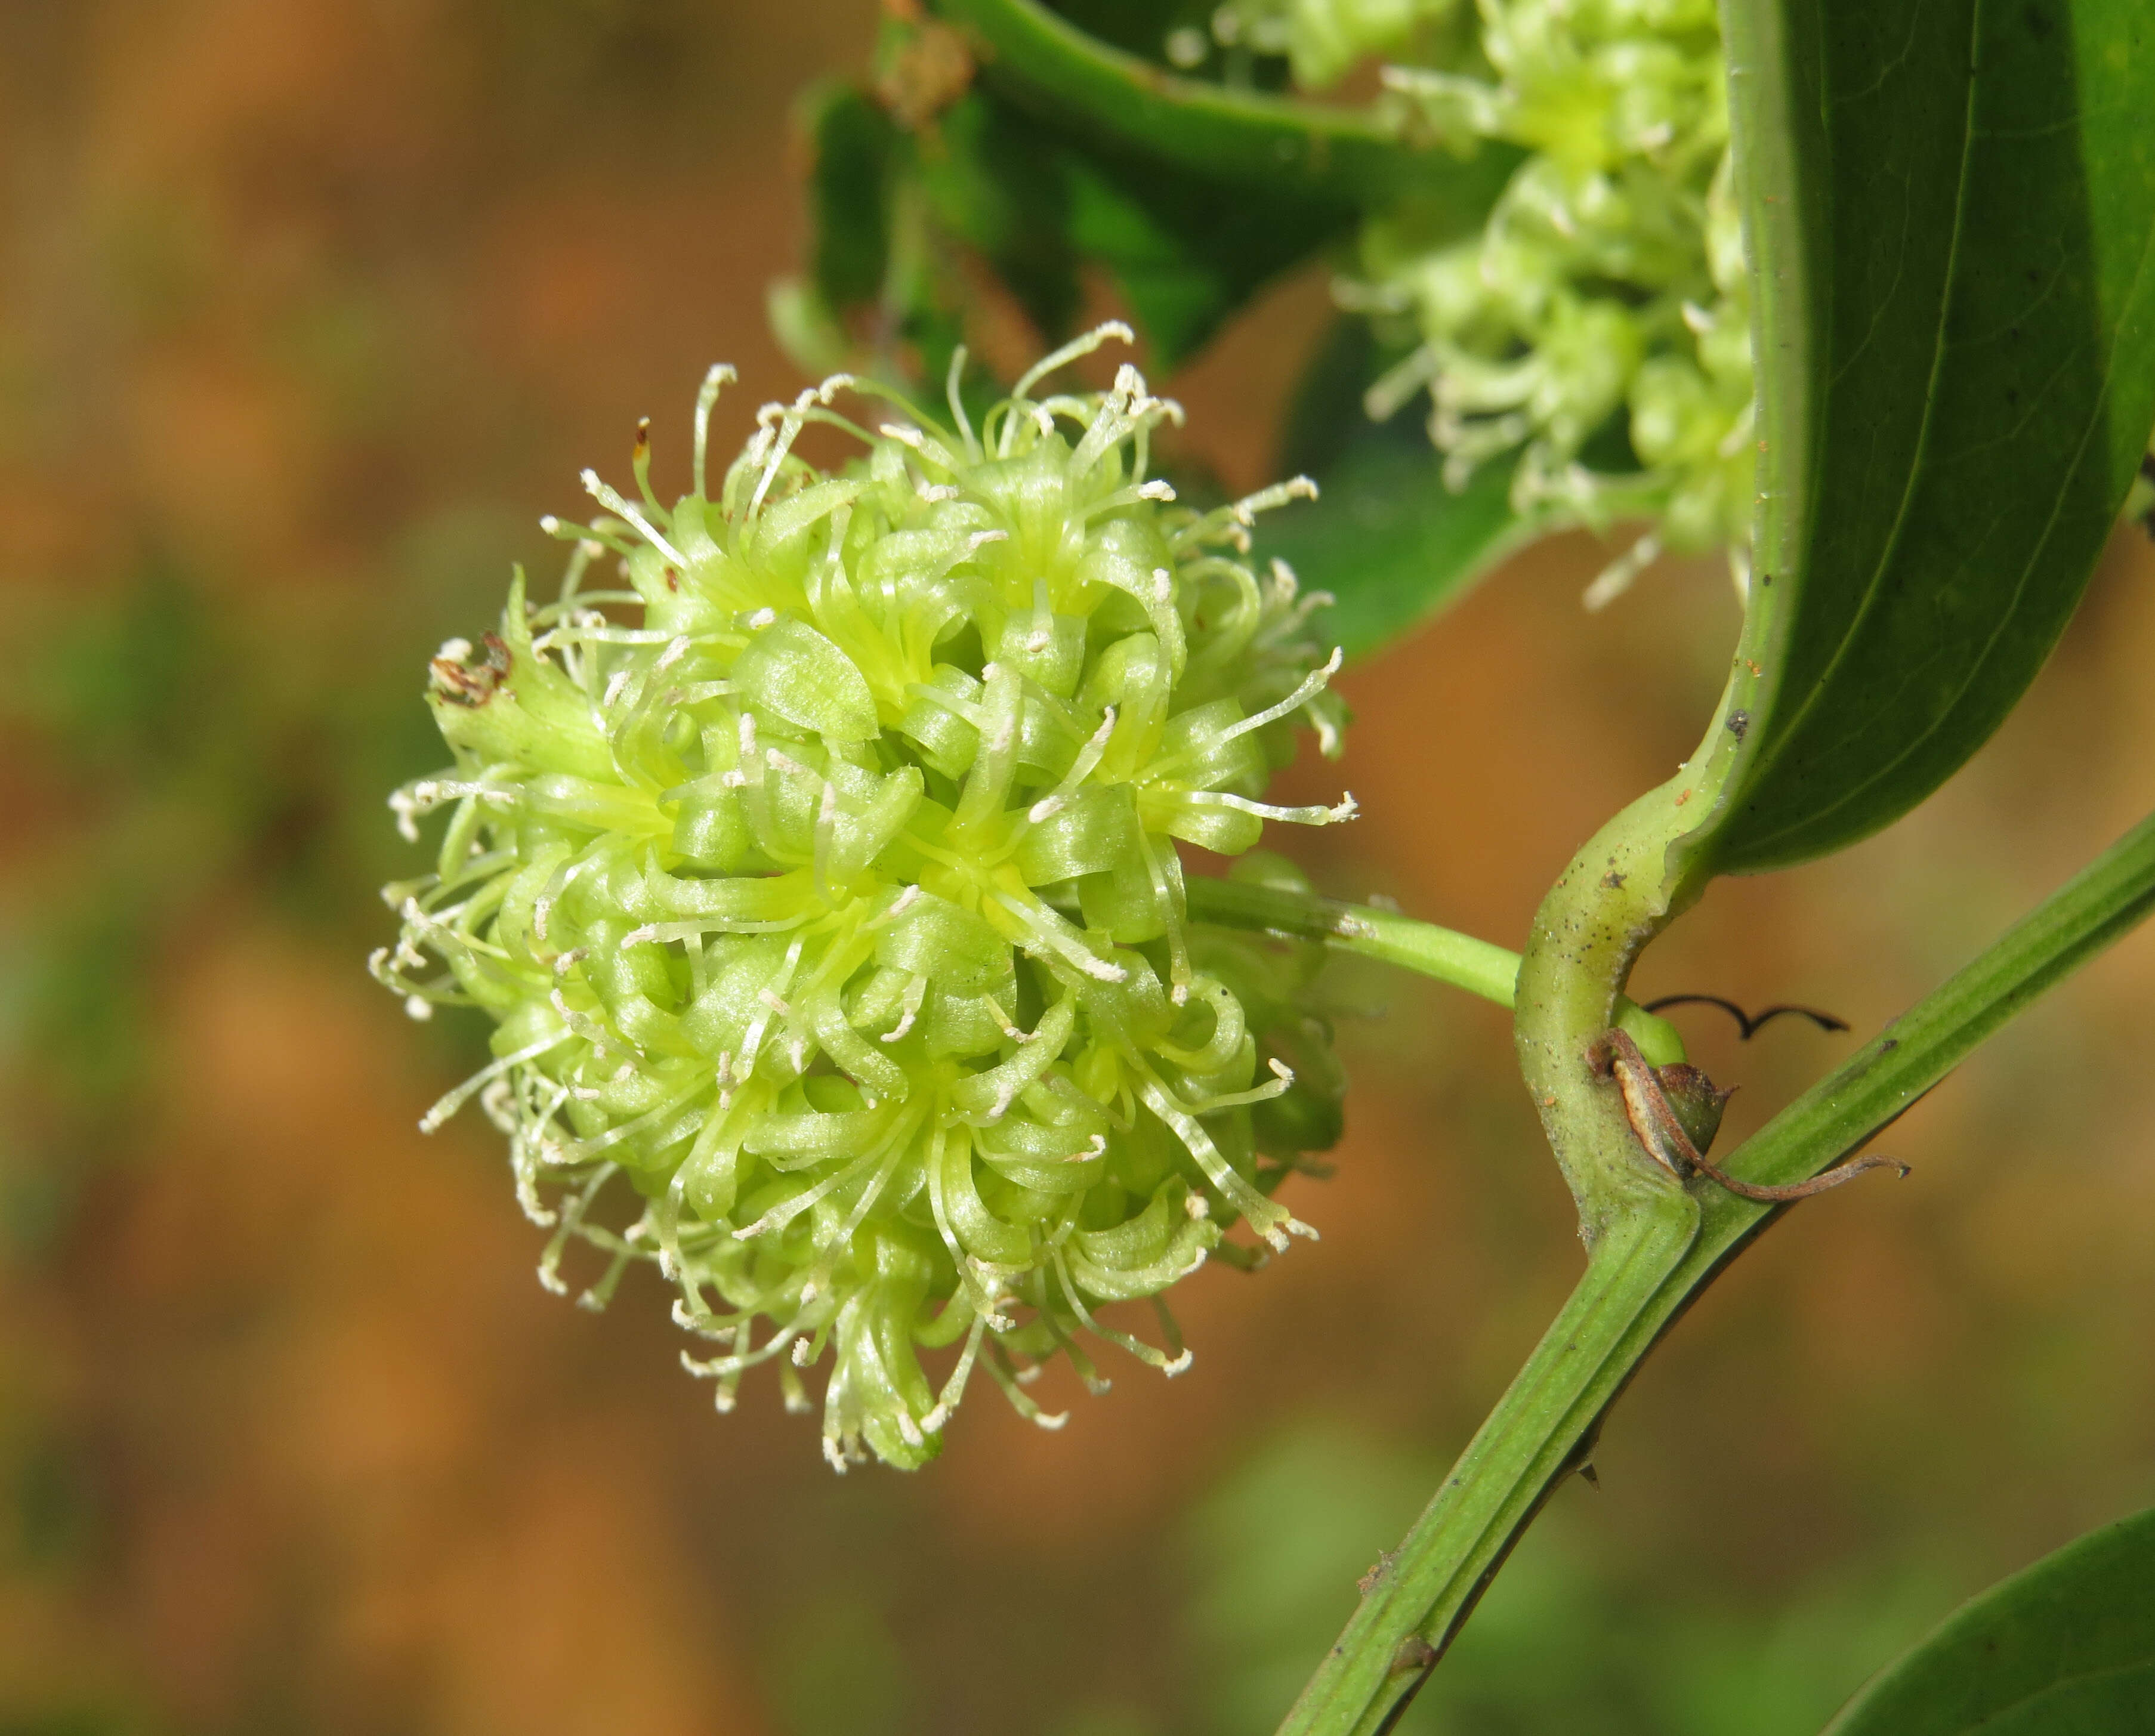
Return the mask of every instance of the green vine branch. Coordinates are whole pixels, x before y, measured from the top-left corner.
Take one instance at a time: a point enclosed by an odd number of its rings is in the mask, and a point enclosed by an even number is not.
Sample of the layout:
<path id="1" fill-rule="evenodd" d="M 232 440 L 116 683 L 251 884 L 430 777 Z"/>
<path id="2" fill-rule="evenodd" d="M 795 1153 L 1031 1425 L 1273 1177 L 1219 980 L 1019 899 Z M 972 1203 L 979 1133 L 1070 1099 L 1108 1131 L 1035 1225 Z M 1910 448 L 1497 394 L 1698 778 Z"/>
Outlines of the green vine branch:
<path id="1" fill-rule="evenodd" d="M 1281 1736 L 1377 1736 L 1390 1727 L 1456 1634 L 1514 1543 L 1565 1475 L 1586 1462 L 1601 1419 L 1659 1339 L 1716 1275 L 1785 1207 L 1743 1201 L 1702 1180 L 1688 1190 L 1669 1185 L 1613 1217 L 1591 1243 L 1587 1270 L 1570 1299 L 1399 1549 L 1380 1559 L 1359 1608 L 1281 1727 Z M 1984 1040 L 2042 993 L 2122 936 L 2155 909 L 2155 817 L 2151 817 L 1737 1150 L 1724 1167 L 1746 1180 L 1791 1183 L 1820 1173 L 1893 1120 Z"/>
<path id="2" fill-rule="evenodd" d="M 1093 38 L 1034 0 L 936 0 L 935 9 L 944 19 L 964 28 L 991 75 L 1015 95 L 1146 157 L 1267 190 L 1288 189 L 1361 211 L 1408 197 L 1455 208 L 1462 225 L 1478 224 L 1523 156 L 1507 145 L 1484 145 L 1469 156 L 1410 136 L 1386 114 L 1237 89 L 1178 75 Z"/>

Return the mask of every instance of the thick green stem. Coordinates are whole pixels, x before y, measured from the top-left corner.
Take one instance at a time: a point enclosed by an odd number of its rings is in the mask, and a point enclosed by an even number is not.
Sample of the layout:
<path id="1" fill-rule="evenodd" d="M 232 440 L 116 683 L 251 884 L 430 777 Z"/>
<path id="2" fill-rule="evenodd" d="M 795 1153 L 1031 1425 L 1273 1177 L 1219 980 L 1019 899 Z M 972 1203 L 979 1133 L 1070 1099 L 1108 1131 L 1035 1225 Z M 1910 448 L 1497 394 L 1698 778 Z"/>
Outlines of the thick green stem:
<path id="1" fill-rule="evenodd" d="M 1696 1196 L 1680 1190 L 1647 1193 L 1593 1241 L 1587 1271 L 1567 1305 L 1399 1549 L 1381 1559 L 1362 1604 L 1281 1728 L 1282 1736 L 1371 1736 L 1387 1728 L 1457 1631 L 1517 1537 L 1566 1473 L 1584 1462 L 1605 1413 L 1664 1331 L 1736 1253 L 1784 1207 L 1751 1203 L 1700 1180 Z M 1745 1180 L 1781 1184 L 1815 1175 L 1885 1125 L 2039 995 L 2123 935 L 2155 909 L 2155 818 L 2143 822 L 1982 955 L 1736 1150 L 1724 1167 Z M 1574 939 L 1582 946 L 1619 945 L 1590 931 Z"/>
<path id="2" fill-rule="evenodd" d="M 1402 967 L 1459 988 L 1505 1008 L 1513 1007 L 1521 968 L 1520 955 L 1491 942 L 1393 912 L 1274 888 L 1194 876 L 1187 882 L 1189 912 L 1202 921 L 1323 941 L 1333 948 Z M 1615 1022 L 1633 1037 L 1648 1062 L 1657 1066 L 1682 1062 L 1687 1052 L 1675 1027 L 1626 999 L 1619 999 Z"/>
<path id="3" fill-rule="evenodd" d="M 1635 1359 L 1626 1355 L 1641 1301 L 1656 1295 L 1696 1239 L 1697 1212 L 1680 1195 L 1665 1211 L 1629 1215 L 1594 1245 L 1585 1277 L 1403 1543 L 1380 1558 L 1355 1614 L 1281 1728 L 1282 1736 L 1363 1736 L 1382 1730 L 1448 1645 L 1532 1517 L 1564 1477 L 1584 1462 L 1595 1421 L 1620 1388 Z"/>
<path id="4" fill-rule="evenodd" d="M 934 0 L 937 13 L 967 30 L 992 78 L 1015 95 L 1137 153 L 1257 188 L 1303 193 L 1358 213 L 1408 198 L 1455 214 L 1462 228 L 1480 223 L 1523 155 L 1513 146 L 1490 142 L 1465 158 L 1434 141 L 1410 139 L 1394 121 L 1369 110 L 1303 101 L 1179 76 L 1090 36 L 1035 0 Z"/>
<path id="5" fill-rule="evenodd" d="M 1589 1050 L 1612 1027 L 1631 966 L 1646 944 L 1695 898 L 1704 877 L 1671 874 L 1669 848 L 1696 820 L 1689 805 L 1699 786 L 1687 767 L 1673 780 L 1632 803 L 1587 842 L 1543 901 L 1519 970 L 1514 1041 L 1522 1073 L 1579 1211 L 1581 1237 L 1591 1246 L 1626 1210 L 1655 1206 L 1683 1192 L 1675 1175 L 1648 1155 L 1631 1130 L 1620 1094 L 1595 1079 Z"/>

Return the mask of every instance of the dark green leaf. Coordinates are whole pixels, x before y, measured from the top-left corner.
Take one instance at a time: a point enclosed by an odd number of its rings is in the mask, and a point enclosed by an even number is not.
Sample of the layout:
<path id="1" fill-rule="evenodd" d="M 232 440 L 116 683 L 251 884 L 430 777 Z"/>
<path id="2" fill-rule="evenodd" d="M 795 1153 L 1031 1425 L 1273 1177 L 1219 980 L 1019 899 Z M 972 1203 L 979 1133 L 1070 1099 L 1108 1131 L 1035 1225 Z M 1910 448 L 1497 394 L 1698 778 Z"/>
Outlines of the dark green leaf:
<path id="1" fill-rule="evenodd" d="M 1239 190 L 1198 176 L 1103 152 L 1082 152 L 1072 146 L 1062 156 L 1071 193 L 1069 242 L 1078 253 L 1107 264 L 1146 340 L 1154 366 L 1166 370 L 1191 354 L 1263 284 L 1346 232 L 1354 218 L 1352 211 L 1293 197 L 1254 202 Z"/>
<path id="2" fill-rule="evenodd" d="M 1380 429 L 1354 444 L 1320 475 L 1321 499 L 1271 514 L 1262 524 L 1258 554 L 1287 561 L 1304 588 L 1329 591 L 1336 601 L 1325 619 L 1327 632 L 1354 659 L 1376 651 L 1457 599 L 1526 533 L 1508 504 L 1510 479 L 1505 465 L 1485 467 L 1460 494 L 1449 494 L 1440 478 L 1440 461 L 1415 426 L 1410 438 Z"/>
<path id="3" fill-rule="evenodd" d="M 874 299 L 883 289 L 890 245 L 887 210 L 888 187 L 901 143 L 896 128 L 883 109 L 860 90 L 841 84 L 824 84 L 806 94 L 800 110 L 813 155 L 807 192 L 811 233 L 811 280 L 828 306 L 835 310 Z"/>
<path id="4" fill-rule="evenodd" d="M 2071 615 L 2155 423 L 2155 22 L 2142 0 L 1731 0 L 1726 9 L 1742 169 L 1761 306 L 1763 498 L 1755 597 L 1707 788 L 1728 772 L 1716 816 L 1693 842 L 1717 872 L 1752 871 L 1806 859 L 1866 837 L 1925 798 L 1986 740 L 2019 699 Z"/>
<path id="5" fill-rule="evenodd" d="M 2155 1510 L 2089 1534 L 1977 1597 L 1865 1687 L 1828 1728 L 1827 1736 L 2147 1736 L 2155 1732 Z"/>
<path id="6" fill-rule="evenodd" d="M 911 113 L 900 94 L 945 62 L 925 50 L 939 25 L 888 25 L 876 90 L 822 89 L 803 111 L 813 161 L 809 187 L 814 237 L 805 284 L 781 286 L 772 309 L 787 346 L 811 368 L 857 365 L 935 385 L 975 293 L 961 262 L 977 258 L 1011 292 L 1045 342 L 1067 336 L 1079 310 L 1081 265 L 1104 265 L 1146 340 L 1150 366 L 1169 369 L 1194 352 L 1266 283 L 1349 234 L 1374 202 L 1412 208 L 1419 228 L 1438 238 L 1478 225 L 1518 161 L 1518 152 L 1493 145 L 1469 157 L 1402 139 L 1366 112 L 1181 78 L 1027 0 L 945 0 L 939 9 L 967 32 L 980 75 L 957 90 Z M 1080 8 L 1083 19 L 1133 44 L 1201 12 L 1103 3 Z"/>
<path id="7" fill-rule="evenodd" d="M 918 151 L 919 173 L 940 223 L 982 255 L 1019 301 L 1043 337 L 1054 341 L 1067 333 L 1079 307 L 1078 253 L 1071 233 L 1072 196 L 1059 143 L 1046 129 L 990 94 L 975 90 L 940 117 L 934 136 Z"/>
<path id="8" fill-rule="evenodd" d="M 980 92 L 965 93 L 920 134 L 903 128 L 875 94 L 853 85 L 827 84 L 811 90 L 801 105 L 801 127 L 812 156 L 807 185 L 811 233 L 806 279 L 778 285 L 770 305 L 775 327 L 797 364 L 812 372 L 853 368 L 939 388 L 950 352 L 962 340 L 969 291 L 958 257 L 967 249 L 985 260 L 1045 335 L 1060 335 L 1075 315 L 1079 293 L 1076 257 L 1067 238 L 1068 195 L 1052 141 L 1037 137 L 1033 124 Z"/>
<path id="9" fill-rule="evenodd" d="M 1105 265 L 1145 338 L 1154 366 L 1170 368 L 1201 346 L 1259 287 L 1347 231 L 1353 211 L 1297 196 L 1257 202 L 1212 178 L 1090 144 L 1063 126 L 1024 112 L 996 91 L 976 88 L 939 118 L 934 135 L 915 144 L 911 156 L 941 227 L 975 250 L 1013 292 L 1046 341 L 1066 335 L 1078 310 L 1080 261 Z"/>
<path id="10" fill-rule="evenodd" d="M 996 90 L 973 88 L 917 135 L 903 130 L 868 92 L 843 88 L 819 92 L 806 110 L 806 130 L 814 155 L 809 191 L 813 233 L 807 290 L 781 308 L 804 366 L 837 368 L 849 360 L 847 331 L 886 348 L 898 335 L 914 344 L 928 385 L 935 386 L 973 292 L 958 264 L 960 253 L 973 254 L 1009 289 L 1045 342 L 1067 335 L 1080 309 L 1080 265 L 1088 259 L 1106 267 L 1145 338 L 1152 366 L 1168 369 L 1195 351 L 1265 283 L 1345 233 L 1355 218 L 1351 207 L 1291 195 L 1260 202 L 1214 178 L 1092 144 L 1059 123 L 1026 113 Z"/>
<path id="11" fill-rule="evenodd" d="M 1308 474 L 1320 483 L 1320 499 L 1267 515 L 1257 522 L 1257 553 L 1287 561 L 1305 588 L 1328 591 L 1335 601 L 1324 625 L 1352 659 L 1375 652 L 1456 600 L 1528 532 L 1510 509 L 1510 464 L 1485 466 L 1461 494 L 1451 494 L 1441 483 L 1441 463 L 1418 417 L 1403 413 L 1384 425 L 1371 424 L 1363 407 L 1363 391 L 1385 363 L 1364 320 L 1349 318 L 1338 323 L 1305 376 L 1287 418 L 1278 474 Z"/>

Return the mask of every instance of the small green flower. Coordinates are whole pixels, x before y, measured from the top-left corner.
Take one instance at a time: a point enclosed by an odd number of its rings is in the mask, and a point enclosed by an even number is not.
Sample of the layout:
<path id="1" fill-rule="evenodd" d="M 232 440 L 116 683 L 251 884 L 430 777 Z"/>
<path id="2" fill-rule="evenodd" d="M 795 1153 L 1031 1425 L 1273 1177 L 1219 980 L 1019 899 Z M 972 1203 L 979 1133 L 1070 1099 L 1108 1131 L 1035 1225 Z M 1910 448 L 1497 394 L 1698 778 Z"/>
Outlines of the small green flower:
<path id="1" fill-rule="evenodd" d="M 457 763 L 392 798 L 407 836 L 427 811 L 450 810 L 436 873 L 386 890 L 405 926 L 374 970 L 422 1017 L 435 1005 L 477 1005 L 495 1019 L 494 1062 L 428 1112 L 430 1129 L 475 1095 L 506 1133 L 525 1211 L 554 1231 L 540 1271 L 550 1288 L 572 1238 L 610 1256 L 585 1303 L 603 1306 L 630 1262 L 653 1261 L 678 1288 L 674 1318 L 706 1342 L 722 1411 L 749 1367 L 775 1363 L 791 1404 L 805 1404 L 799 1371 L 831 1360 L 823 1408 L 826 1454 L 915 1467 L 931 1457 L 977 1363 L 1026 1416 L 1052 1426 L 1020 1388 L 1023 1365 L 1062 1351 L 1093 1382 L 1081 1330 L 1173 1374 L 1189 1361 L 1163 1305 L 1164 1350 L 1098 1318 L 1103 1304 L 1153 1298 L 1201 1264 L 1238 1216 L 1277 1248 L 1304 1227 L 1270 1196 L 1298 1158 L 1337 1135 L 1338 1073 L 1308 993 L 1311 957 L 1189 924 L 1175 840 L 1231 856 L 1251 850 L 1267 819 L 1328 824 L 1354 807 L 1275 807 L 1261 798 L 1303 722 L 1334 752 L 1343 713 L 1292 576 L 1245 565 L 1252 514 L 1309 490 L 1302 480 L 1200 514 L 1146 473 L 1151 431 L 1180 412 L 1125 366 L 1107 393 L 1033 395 L 1042 380 L 1121 327 L 1107 327 L 1046 359 L 974 429 L 951 380 L 950 424 L 844 376 L 765 410 L 714 499 L 704 492 L 705 427 L 725 371 L 713 371 L 697 408 L 694 494 L 663 507 L 639 433 L 634 501 L 585 474 L 606 515 L 552 530 L 577 544 L 558 601 L 534 607 L 518 574 L 499 633 L 442 648 L 428 699 Z M 796 437 L 820 422 L 859 438 L 867 455 L 828 476 L 795 455 Z M 830 407 L 842 389 L 888 403 L 891 419 L 865 429 Z M 918 1352 L 960 1346 L 939 1389 Z M 586 589 L 594 561 L 612 556 L 623 586 Z"/>

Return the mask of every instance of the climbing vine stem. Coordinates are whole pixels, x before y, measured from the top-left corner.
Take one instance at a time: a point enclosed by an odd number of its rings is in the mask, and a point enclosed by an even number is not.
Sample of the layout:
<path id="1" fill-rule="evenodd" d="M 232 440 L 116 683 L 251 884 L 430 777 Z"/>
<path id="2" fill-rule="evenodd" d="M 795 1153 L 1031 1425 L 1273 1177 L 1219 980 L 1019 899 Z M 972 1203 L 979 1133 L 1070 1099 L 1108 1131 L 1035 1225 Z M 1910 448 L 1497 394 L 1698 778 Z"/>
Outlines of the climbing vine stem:
<path id="1" fill-rule="evenodd" d="M 1400 1547 L 1380 1559 L 1358 1609 L 1281 1727 L 1281 1736 L 1380 1736 L 1426 1677 L 1526 1525 L 1564 1477 L 1586 1462 L 1602 1417 L 1662 1334 L 1719 1271 L 1784 1207 L 1746 1201 L 1701 1182 L 1695 1194 L 1674 1186 L 1647 1191 L 1609 1218 L 1590 1241 L 1587 1269 L 1571 1298 Z M 1846 1064 L 1789 1105 L 1727 1160 L 1728 1171 L 1756 1181 L 1783 1184 L 1816 1175 L 1891 1121 L 1983 1041 L 2046 990 L 2128 932 L 2155 908 L 2155 817 L 2139 826 L 1937 990 L 1891 1023 Z"/>

